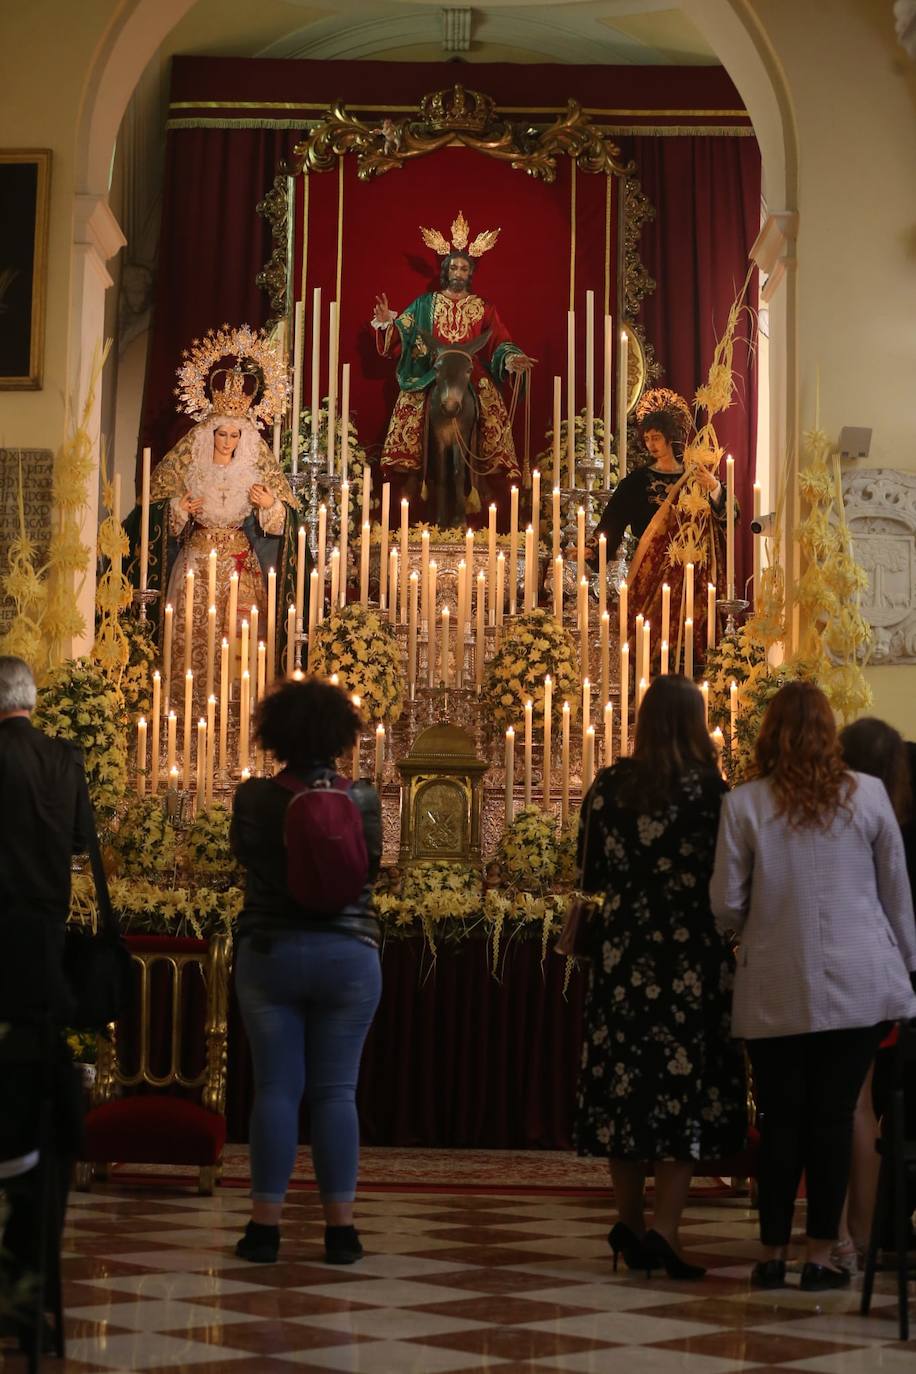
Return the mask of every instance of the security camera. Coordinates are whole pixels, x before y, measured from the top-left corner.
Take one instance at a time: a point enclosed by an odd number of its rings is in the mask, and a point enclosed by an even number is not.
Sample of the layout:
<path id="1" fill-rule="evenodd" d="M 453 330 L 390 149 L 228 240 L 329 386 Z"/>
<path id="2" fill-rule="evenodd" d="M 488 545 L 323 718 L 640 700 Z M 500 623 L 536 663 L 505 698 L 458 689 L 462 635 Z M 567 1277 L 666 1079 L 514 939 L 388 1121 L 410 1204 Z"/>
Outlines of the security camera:
<path id="1" fill-rule="evenodd" d="M 841 429 L 838 441 L 841 459 L 860 459 L 869 455 L 872 432 L 871 428 L 846 426 Z"/>
<path id="2" fill-rule="evenodd" d="M 751 520 L 750 526 L 751 532 L 755 535 L 766 537 L 772 537 L 776 531 L 776 513 L 772 512 Z"/>

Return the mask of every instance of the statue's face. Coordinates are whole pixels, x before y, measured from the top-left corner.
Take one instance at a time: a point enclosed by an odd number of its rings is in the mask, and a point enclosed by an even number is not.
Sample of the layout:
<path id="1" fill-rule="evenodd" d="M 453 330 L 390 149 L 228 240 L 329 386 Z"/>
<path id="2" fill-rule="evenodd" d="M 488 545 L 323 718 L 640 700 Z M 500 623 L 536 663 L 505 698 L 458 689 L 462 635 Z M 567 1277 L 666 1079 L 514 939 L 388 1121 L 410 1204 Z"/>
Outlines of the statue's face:
<path id="1" fill-rule="evenodd" d="M 215 454 L 223 458 L 231 458 L 238 444 L 241 432 L 238 426 L 226 423 L 219 426 L 214 432 L 214 446 Z"/>
<path id="2" fill-rule="evenodd" d="M 663 433 L 657 429 L 649 429 L 644 432 L 643 438 L 646 449 L 654 462 L 663 460 L 674 461 L 674 455 L 672 446 Z"/>
<path id="3" fill-rule="evenodd" d="M 456 292 L 466 292 L 469 288 L 471 273 L 471 264 L 463 258 L 455 258 L 449 263 L 447 283 L 447 289 Z"/>

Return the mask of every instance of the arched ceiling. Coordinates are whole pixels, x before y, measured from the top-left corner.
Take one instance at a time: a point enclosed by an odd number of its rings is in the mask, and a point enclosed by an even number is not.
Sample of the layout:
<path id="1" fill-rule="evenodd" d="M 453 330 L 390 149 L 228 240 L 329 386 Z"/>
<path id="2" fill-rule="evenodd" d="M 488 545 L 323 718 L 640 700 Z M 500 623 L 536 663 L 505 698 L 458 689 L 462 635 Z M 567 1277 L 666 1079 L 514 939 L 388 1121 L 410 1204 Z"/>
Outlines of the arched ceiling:
<path id="1" fill-rule="evenodd" d="M 320 5 L 305 0 L 200 0 L 169 36 L 162 58 L 177 54 L 321 59 L 365 59 L 426 62 L 439 60 L 594 63 L 621 65 L 716 65 L 716 55 L 682 10 L 668 0 L 588 0 L 584 3 L 565 3 L 561 0 L 501 0 L 473 5 L 460 27 L 469 28 L 469 46 L 457 51 L 444 47 L 443 8 L 423 0 L 346 0 Z"/>

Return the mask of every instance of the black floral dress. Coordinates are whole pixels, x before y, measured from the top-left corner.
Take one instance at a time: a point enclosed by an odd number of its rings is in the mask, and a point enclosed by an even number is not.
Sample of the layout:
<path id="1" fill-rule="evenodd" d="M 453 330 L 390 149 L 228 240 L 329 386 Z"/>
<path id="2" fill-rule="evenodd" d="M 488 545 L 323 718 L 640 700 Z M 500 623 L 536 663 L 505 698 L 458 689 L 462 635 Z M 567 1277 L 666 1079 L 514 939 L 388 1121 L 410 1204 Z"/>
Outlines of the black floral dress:
<path id="1" fill-rule="evenodd" d="M 721 799 L 726 787 L 717 773 L 690 772 L 681 780 L 674 800 L 664 809 L 645 815 L 618 802 L 621 781 L 634 764 L 626 758 L 598 775 L 584 805 L 579 837 L 580 857 L 585 846 L 584 889 L 605 894 L 602 907 L 592 915 L 588 928 L 593 944 L 585 1017 L 585 1034 L 577 1105 L 576 1140 L 579 1153 L 634 1160 L 693 1160 L 722 1158 L 742 1149 L 747 1123 L 744 1058 L 740 1045 L 730 1039 L 730 1009 L 734 962 L 728 945 L 716 931 L 708 897 Z"/>

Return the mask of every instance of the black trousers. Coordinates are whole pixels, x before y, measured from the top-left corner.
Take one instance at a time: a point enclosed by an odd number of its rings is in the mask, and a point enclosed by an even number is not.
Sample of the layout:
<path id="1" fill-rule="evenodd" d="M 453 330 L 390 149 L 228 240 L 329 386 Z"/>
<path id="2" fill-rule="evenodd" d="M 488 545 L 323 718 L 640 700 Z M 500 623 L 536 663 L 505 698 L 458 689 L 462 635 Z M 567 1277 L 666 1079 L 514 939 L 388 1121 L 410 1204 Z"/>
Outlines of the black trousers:
<path id="1" fill-rule="evenodd" d="M 760 1117 L 761 1150 L 758 1185 L 761 1242 L 768 1247 L 783 1247 L 790 1241 L 795 1200 L 803 1170 L 806 1177 L 808 1237 L 820 1240 L 836 1240 L 850 1172 L 853 1114 L 861 1086 L 887 1026 L 875 1026 L 747 1041 Z"/>

